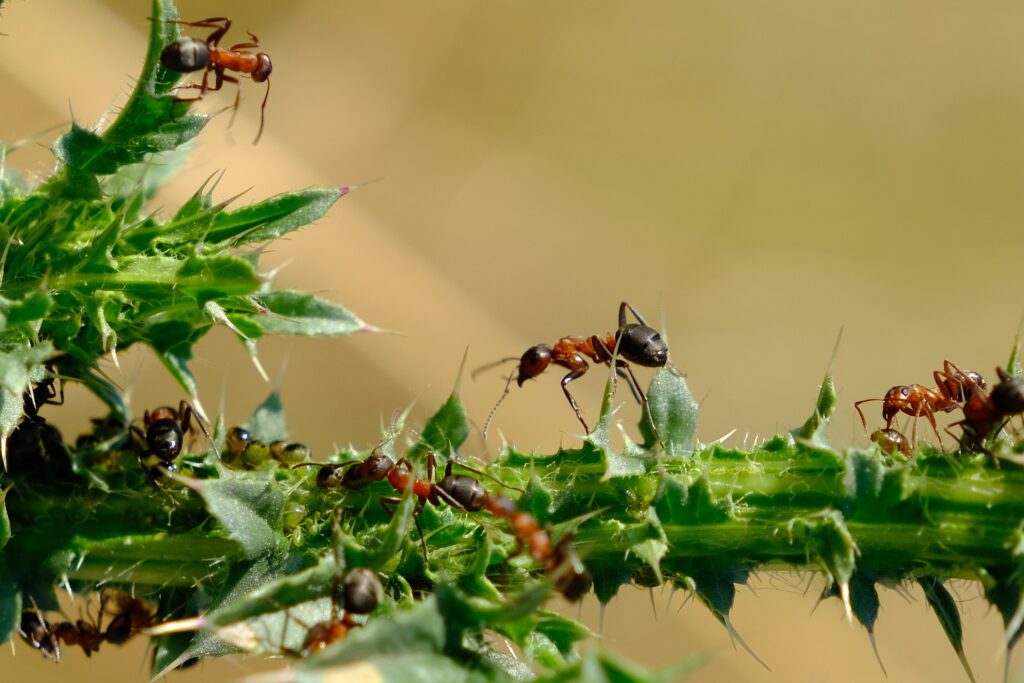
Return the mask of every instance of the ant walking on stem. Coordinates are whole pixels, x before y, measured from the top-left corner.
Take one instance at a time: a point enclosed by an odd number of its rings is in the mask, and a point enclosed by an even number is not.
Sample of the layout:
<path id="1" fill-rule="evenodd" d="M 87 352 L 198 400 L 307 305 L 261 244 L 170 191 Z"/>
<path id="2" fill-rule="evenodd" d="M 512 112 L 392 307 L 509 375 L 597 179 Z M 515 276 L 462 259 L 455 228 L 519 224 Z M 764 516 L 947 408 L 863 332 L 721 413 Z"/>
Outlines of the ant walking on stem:
<path id="1" fill-rule="evenodd" d="M 258 143 L 263 131 L 265 118 L 265 110 L 270 88 L 269 77 L 272 71 L 272 61 L 267 53 L 249 51 L 259 47 L 258 37 L 248 32 L 250 41 L 223 48 L 218 44 L 231 27 L 232 21 L 225 17 L 213 17 L 194 22 L 180 21 L 172 22 L 184 26 L 215 29 L 205 40 L 185 36 L 166 46 L 161 53 L 160 62 L 166 69 L 181 73 L 204 71 L 200 84 L 190 83 L 186 87 L 200 89 L 198 98 L 177 98 L 177 101 L 194 101 L 202 98 L 208 92 L 220 90 L 225 82 L 239 84 L 239 79 L 225 71 L 248 74 L 254 82 L 268 84 L 261 106 L 259 130 L 252 144 Z M 238 107 L 240 95 L 240 88 L 234 101 L 232 119 Z M 212 86 L 208 83 L 211 72 L 215 78 Z"/>
<path id="2" fill-rule="evenodd" d="M 883 403 L 882 416 L 886 423 L 883 438 L 887 441 L 892 439 L 890 432 L 899 433 L 892 429 L 893 420 L 901 412 L 912 416 L 914 420 L 910 442 L 911 448 L 916 439 L 917 419 L 922 415 L 926 417 L 938 438 L 941 447 L 942 441 L 935 418 L 936 412 L 950 412 L 968 400 L 974 387 L 986 388 L 986 382 L 980 374 L 972 371 L 963 371 L 950 361 L 945 360 L 942 371 L 937 370 L 932 373 L 936 386 L 935 390 L 919 384 L 895 386 L 888 390 L 883 398 L 864 399 L 853 403 L 861 419 L 863 427 L 867 430 L 866 419 L 859 405 L 868 402 L 879 401 Z M 906 444 L 902 443 L 895 446 L 906 453 Z"/>
<path id="3" fill-rule="evenodd" d="M 428 502 L 437 505 L 442 502 L 465 512 L 487 511 L 510 522 L 520 549 L 527 549 L 532 557 L 555 579 L 555 587 L 570 601 L 577 601 L 588 591 L 592 583 L 591 576 L 572 547 L 570 535 L 557 543 L 553 542 L 548 532 L 531 514 L 518 509 L 514 501 L 488 491 L 477 478 L 453 473 L 454 459 L 448 460 L 442 477 L 435 482 L 436 460 L 433 452 L 427 455 L 427 480 L 415 479 L 410 462 L 404 458 L 394 461 L 390 456 L 375 452 L 365 460 L 352 463 L 320 465 L 316 477 L 317 485 L 324 490 L 342 487 L 348 490 L 359 490 L 373 482 L 385 480 L 395 489 L 403 492 L 409 490 L 418 497 L 420 507 Z M 513 488 L 463 463 L 458 463 L 459 467 L 489 478 L 505 488 Z M 427 554 L 425 537 L 417 516 L 416 521 L 425 563 Z M 379 500 L 384 507 L 399 503 L 399 498 L 388 498 Z M 310 466 L 306 463 L 295 467 Z"/>
<path id="4" fill-rule="evenodd" d="M 631 305 L 624 301 L 620 303 L 617 332 L 604 336 L 565 336 L 551 346 L 542 343 L 531 347 L 520 357 L 507 357 L 479 368 L 471 374 L 474 378 L 482 372 L 506 362 L 518 361 L 518 371 L 509 376 L 502 394 L 488 416 L 483 429 L 485 438 L 492 418 L 500 405 L 510 392 L 513 379 L 520 386 L 544 372 L 552 364 L 570 370 L 561 380 L 561 387 L 572 409 L 586 432 L 591 432 L 577 403 L 567 387 L 569 383 L 583 376 L 589 369 L 588 357 L 593 363 L 610 365 L 615 358 L 615 373 L 625 380 L 635 398 L 642 406 L 656 437 L 657 431 L 650 414 L 649 403 L 634 374 L 630 363 L 645 367 L 665 367 L 668 363 L 668 347 L 658 331 L 649 326 Z M 627 310 L 636 319 L 638 323 L 627 323 Z"/>

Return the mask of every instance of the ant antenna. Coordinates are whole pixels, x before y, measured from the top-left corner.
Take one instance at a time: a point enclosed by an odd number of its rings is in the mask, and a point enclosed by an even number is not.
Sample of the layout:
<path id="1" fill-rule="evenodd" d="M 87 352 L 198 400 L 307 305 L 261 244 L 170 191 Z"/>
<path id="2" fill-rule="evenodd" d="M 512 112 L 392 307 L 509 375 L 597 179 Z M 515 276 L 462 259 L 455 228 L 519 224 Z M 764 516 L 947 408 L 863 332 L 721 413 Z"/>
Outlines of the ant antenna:
<path id="1" fill-rule="evenodd" d="M 479 367 L 472 371 L 471 377 L 474 381 L 478 375 L 510 361 L 518 361 L 521 359 L 517 357 L 506 357 Z"/>
<path id="2" fill-rule="evenodd" d="M 499 406 L 510 393 L 511 384 L 515 376 L 515 373 L 509 375 L 503 392 L 494 406 L 491 410 L 484 424 L 482 432 L 484 439 L 486 439 L 490 423 Z"/>

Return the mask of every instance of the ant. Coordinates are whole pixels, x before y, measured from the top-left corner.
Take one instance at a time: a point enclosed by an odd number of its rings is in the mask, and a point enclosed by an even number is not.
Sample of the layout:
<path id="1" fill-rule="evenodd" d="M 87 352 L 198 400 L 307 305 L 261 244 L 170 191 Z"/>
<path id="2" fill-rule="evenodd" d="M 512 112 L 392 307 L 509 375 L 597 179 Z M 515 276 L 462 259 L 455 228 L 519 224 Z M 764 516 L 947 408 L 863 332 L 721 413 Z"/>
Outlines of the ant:
<path id="1" fill-rule="evenodd" d="M 60 662 L 60 642 L 71 646 L 80 645 L 87 657 L 97 651 L 104 641 L 119 645 L 153 623 L 153 613 L 144 601 L 119 591 L 103 590 L 100 594 L 100 604 L 94 621 L 79 619 L 74 622 L 48 623 L 38 610 L 23 610 L 19 631 L 23 639 L 47 657 Z M 105 614 L 114 615 L 105 631 L 101 623 Z M 107 602 L 113 597 L 117 603 L 115 610 L 107 611 Z"/>
<path id="2" fill-rule="evenodd" d="M 185 433 L 195 433 L 192 426 L 193 408 L 187 401 L 181 400 L 177 410 L 167 406 L 160 407 L 151 412 L 145 410 L 143 422 L 146 431 L 132 425 L 131 432 L 142 452 L 139 457 L 141 463 L 151 476 L 161 468 L 165 472 L 173 472 L 177 469 L 173 462 L 182 451 Z M 197 414 L 194 420 L 208 437 L 208 432 Z"/>
<path id="3" fill-rule="evenodd" d="M 565 537 L 557 544 L 553 544 L 549 534 L 531 514 L 518 509 L 514 501 L 488 491 L 478 479 L 467 475 L 453 474 L 454 459 L 448 459 L 442 478 L 435 483 L 436 460 L 433 453 L 429 453 L 427 459 L 427 480 L 418 480 L 413 475 L 411 462 L 404 458 L 394 461 L 391 457 L 381 453 L 374 453 L 365 460 L 354 463 L 332 464 L 321 465 L 316 477 L 317 485 L 323 489 L 342 487 L 348 490 L 359 490 L 373 482 L 385 480 L 398 491 L 412 490 L 412 495 L 419 497 L 421 506 L 427 502 L 437 505 L 442 501 L 455 508 L 468 512 L 485 510 L 510 522 L 519 547 L 527 547 L 532 557 L 556 576 L 555 586 L 569 601 L 576 601 L 590 588 L 592 581 L 589 573 L 572 548 L 569 535 Z M 426 561 L 426 546 L 424 534 L 417 518 L 416 522 L 420 537 L 423 554 Z M 398 498 L 384 498 L 380 500 L 383 507 L 400 502 Z M 493 477 L 460 462 L 459 466 L 482 476 Z M 511 488 L 494 479 L 500 485 Z"/>
<path id="4" fill-rule="evenodd" d="M 23 395 L 23 418 L 11 433 L 2 447 L 3 462 L 5 469 L 32 468 L 44 465 L 52 472 L 70 473 L 70 465 L 67 449 L 60 431 L 38 413 L 44 404 L 64 405 L 64 392 L 63 383 L 59 383 L 59 390 L 54 384 L 60 380 L 57 376 L 50 376 L 35 384 Z"/>
<path id="5" fill-rule="evenodd" d="M 648 325 L 631 305 L 624 301 L 620 303 L 617 332 L 604 336 L 565 336 L 552 345 L 540 344 L 530 347 L 520 358 L 508 357 L 482 367 L 473 372 L 473 377 L 499 364 L 518 360 L 518 374 L 509 375 L 503 392 L 485 422 L 483 432 L 486 437 L 490 422 L 498 407 L 510 392 L 513 378 L 520 388 L 525 381 L 537 377 L 552 364 L 570 370 L 561 380 L 561 387 L 572 409 L 586 432 L 590 432 L 576 401 L 569 391 L 568 384 L 584 375 L 589 369 L 588 358 L 594 363 L 610 365 L 614 356 L 613 350 L 617 348 L 619 357 L 615 357 L 615 373 L 626 381 L 634 397 L 643 407 L 653 427 L 648 401 L 635 376 L 629 362 L 645 367 L 664 367 L 668 362 L 668 348 L 660 333 Z M 627 309 L 638 322 L 627 323 Z"/>
<path id="6" fill-rule="evenodd" d="M 345 637 L 351 629 L 363 625 L 352 616 L 363 616 L 369 614 L 375 610 L 383 597 L 383 588 L 376 572 L 366 568 L 357 568 L 348 572 L 340 586 L 341 590 L 339 597 L 337 577 L 332 588 L 331 618 L 327 621 L 318 623 L 309 629 L 301 650 L 297 652 L 286 651 L 285 653 L 304 658 L 317 653 L 333 643 Z M 339 617 L 338 610 L 339 602 L 343 607 L 344 615 Z"/>
<path id="7" fill-rule="evenodd" d="M 996 371 L 1000 381 L 992 390 L 990 394 L 985 393 L 985 383 L 970 382 L 966 385 L 972 391 L 963 406 L 964 419 L 956 423 L 964 426 L 965 431 L 969 430 L 976 441 L 1002 428 L 1006 420 L 1024 412 L 1024 377 L 1011 376 L 1004 368 L 997 367 Z"/>
<path id="8" fill-rule="evenodd" d="M 984 389 L 987 385 L 983 377 L 978 373 L 971 371 L 963 372 L 952 362 L 945 360 L 942 371 L 937 370 L 933 372 L 936 389 L 917 384 L 895 386 L 888 390 L 883 398 L 866 399 L 855 402 L 854 406 L 861 418 L 863 426 L 866 432 L 866 420 L 859 405 L 867 402 L 882 401 L 882 415 L 886 423 L 885 430 L 891 431 L 892 422 L 900 412 L 910 415 L 914 418 L 911 439 L 911 443 L 916 442 L 916 419 L 922 415 L 928 419 L 941 445 L 942 441 L 934 415 L 938 412 L 950 412 L 967 400 L 970 388 L 976 386 Z"/>
<path id="9" fill-rule="evenodd" d="M 213 17 L 194 22 L 178 21 L 173 22 L 184 26 L 215 29 L 205 40 L 188 37 L 182 37 L 164 47 L 160 57 L 161 63 L 168 70 L 183 73 L 203 71 L 201 85 L 190 84 L 186 87 L 200 89 L 200 95 L 195 98 L 178 98 L 177 101 L 194 101 L 200 99 L 208 92 L 220 90 L 224 82 L 239 83 L 239 78 L 224 72 L 231 71 L 247 74 L 257 83 L 267 82 L 267 89 L 261 105 L 261 116 L 259 130 L 252 144 L 258 143 L 264 128 L 265 110 L 270 88 L 269 77 L 272 71 L 272 63 L 269 55 L 263 52 L 252 53 L 248 49 L 260 47 L 258 39 L 253 33 L 247 33 L 251 41 L 233 45 L 229 48 L 220 48 L 219 43 L 233 23 L 227 17 Z M 233 110 L 237 111 L 240 92 L 236 94 Z M 215 84 L 209 86 L 208 79 L 212 72 Z"/>

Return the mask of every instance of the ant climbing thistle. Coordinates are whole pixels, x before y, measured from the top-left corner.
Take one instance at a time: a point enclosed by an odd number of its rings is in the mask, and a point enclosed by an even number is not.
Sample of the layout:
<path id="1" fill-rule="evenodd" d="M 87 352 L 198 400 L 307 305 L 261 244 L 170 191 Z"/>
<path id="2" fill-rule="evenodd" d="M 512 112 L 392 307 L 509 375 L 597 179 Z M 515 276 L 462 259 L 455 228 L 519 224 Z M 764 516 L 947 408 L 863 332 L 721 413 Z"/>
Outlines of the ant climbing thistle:
<path id="1" fill-rule="evenodd" d="M 586 432 L 590 430 L 575 399 L 569 391 L 568 384 L 584 375 L 589 369 L 588 357 L 593 363 L 611 365 L 614 356 L 616 374 L 625 380 L 635 399 L 641 404 L 650 421 L 649 403 L 634 374 L 630 363 L 645 367 L 664 367 L 668 362 L 668 347 L 658 331 L 649 326 L 631 305 L 624 301 L 619 305 L 618 330 L 603 337 L 564 336 L 552 346 L 541 344 L 530 347 L 520 358 L 508 357 L 481 367 L 473 372 L 474 379 L 479 373 L 506 362 L 518 361 L 518 371 L 509 376 L 502 394 L 488 416 L 483 429 L 484 436 L 497 409 L 510 392 L 513 378 L 521 388 L 525 381 L 535 378 L 553 364 L 570 370 L 561 380 L 561 387 L 572 409 Z M 639 322 L 627 324 L 627 310 Z M 657 436 L 657 431 L 651 420 L 651 426 Z"/>
<path id="2" fill-rule="evenodd" d="M 410 462 L 403 457 L 396 461 L 389 456 L 376 451 L 363 461 L 338 464 L 321 464 L 316 476 L 317 486 L 326 490 L 340 487 L 350 490 L 359 490 L 373 482 L 386 480 L 395 489 L 403 492 L 408 490 L 419 499 L 419 505 L 445 503 L 452 507 L 468 512 L 486 511 L 509 522 L 521 549 L 525 549 L 555 579 L 555 586 L 569 601 L 578 601 L 592 586 L 591 576 L 572 547 L 570 535 L 565 536 L 557 543 L 553 542 L 547 530 L 529 513 L 518 509 L 515 501 L 488 491 L 479 480 L 471 476 L 453 473 L 454 459 L 448 460 L 441 478 L 435 482 L 436 460 L 433 452 L 427 455 L 427 480 L 415 479 Z M 460 467 L 490 479 L 507 488 L 513 488 L 463 463 L 457 463 Z M 427 554 L 425 537 L 416 516 L 416 523 L 425 563 Z M 399 503 L 399 498 L 381 498 L 383 507 Z M 311 466 L 306 462 L 295 467 Z"/>
<path id="3" fill-rule="evenodd" d="M 227 17 L 213 17 L 194 22 L 180 21 L 172 22 L 183 26 L 215 29 L 205 40 L 188 37 L 183 37 L 167 45 L 160 54 L 161 63 L 166 69 L 181 73 L 204 71 L 200 85 L 192 83 L 185 86 L 201 90 L 197 98 L 178 98 L 178 101 L 194 101 L 202 98 L 208 92 L 220 90 L 224 82 L 239 83 L 239 79 L 225 71 L 248 74 L 255 83 L 267 82 L 266 92 L 261 105 L 259 130 L 252 144 L 258 143 L 264 128 L 265 110 L 270 88 L 269 77 L 272 71 L 272 63 L 268 53 L 248 51 L 259 47 L 258 37 L 248 32 L 250 42 L 238 43 L 226 49 L 218 45 L 233 23 Z M 241 90 L 238 91 L 232 109 L 237 112 Z M 208 82 L 211 72 L 215 78 L 212 86 Z"/>
<path id="4" fill-rule="evenodd" d="M 942 441 L 934 415 L 939 412 L 951 412 L 968 400 L 975 387 L 982 389 L 986 388 L 986 382 L 980 374 L 972 371 L 963 371 L 950 361 L 944 360 L 943 370 L 932 372 L 936 386 L 935 390 L 919 384 L 895 386 L 888 390 L 883 398 L 866 399 L 855 402 L 854 406 L 861 418 L 863 427 L 867 430 L 866 419 L 859 405 L 867 402 L 882 401 L 882 416 L 886 423 L 885 431 L 891 433 L 893 420 L 901 412 L 912 416 L 914 420 L 910 442 L 911 447 L 916 440 L 916 419 L 923 415 L 929 421 L 941 445 Z M 899 449 L 904 450 L 904 444 L 900 444 Z M 891 436 L 887 434 L 885 440 L 890 440 Z"/>

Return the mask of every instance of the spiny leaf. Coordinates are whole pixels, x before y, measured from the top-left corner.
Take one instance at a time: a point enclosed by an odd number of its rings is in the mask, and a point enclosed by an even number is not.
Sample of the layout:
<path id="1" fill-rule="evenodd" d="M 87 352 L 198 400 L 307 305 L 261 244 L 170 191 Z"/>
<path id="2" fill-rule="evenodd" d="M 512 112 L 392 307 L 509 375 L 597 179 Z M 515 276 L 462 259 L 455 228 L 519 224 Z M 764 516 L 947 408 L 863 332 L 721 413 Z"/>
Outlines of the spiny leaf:
<path id="1" fill-rule="evenodd" d="M 254 438 L 268 443 L 279 440 L 284 440 L 287 436 L 283 406 L 278 391 L 273 391 L 256 409 L 243 426 Z"/>
<path id="2" fill-rule="evenodd" d="M 840 512 L 836 510 L 824 510 L 816 514 L 791 519 L 788 526 L 791 538 L 795 541 L 802 541 L 809 557 L 816 559 L 824 571 L 836 582 L 848 616 L 853 616 L 849 593 L 849 581 L 855 569 L 858 550 Z"/>
<path id="3" fill-rule="evenodd" d="M 958 607 L 953 597 L 946 588 L 940 579 L 933 577 L 921 577 L 917 580 L 923 590 L 929 605 L 933 610 L 937 618 L 971 682 L 975 683 L 975 678 L 967 660 L 963 645 L 963 628 Z"/>
<path id="4" fill-rule="evenodd" d="M 218 479 L 204 480 L 199 486 L 199 492 L 211 513 L 240 545 L 246 558 L 253 559 L 267 555 L 282 545 L 285 541 L 281 534 L 284 497 L 279 487 L 273 480 L 252 475 L 242 477 L 225 470 Z"/>
<path id="5" fill-rule="evenodd" d="M 268 333 L 313 336 L 330 336 L 351 334 L 369 329 L 364 322 L 341 306 L 329 302 L 307 293 L 290 291 L 280 291 L 259 295 L 258 300 L 266 309 L 266 313 L 257 317 L 256 322 Z"/>
<path id="6" fill-rule="evenodd" d="M 667 454 L 671 456 L 688 456 L 693 450 L 693 439 L 698 413 L 698 405 L 692 396 L 683 377 L 676 370 L 669 368 L 661 368 L 657 372 L 647 392 L 650 414 Z M 651 429 L 648 419 L 644 415 L 638 426 L 641 433 L 645 438 L 645 448 L 653 448 L 658 440 Z"/>
<path id="7" fill-rule="evenodd" d="M 831 373 L 829 370 L 824 376 L 819 393 L 814 412 L 801 427 L 791 432 L 794 438 L 806 441 L 816 446 L 828 448 L 828 423 L 835 409 L 837 397 Z"/>
<path id="8" fill-rule="evenodd" d="M 469 436 L 469 426 L 466 414 L 459 395 L 459 384 L 457 380 L 455 389 L 440 409 L 431 416 L 424 426 L 417 441 L 408 452 L 407 457 L 413 462 L 418 462 L 428 452 L 435 453 L 443 467 L 450 454 L 455 453 Z M 463 369 L 460 366 L 459 378 Z"/>
<path id="9" fill-rule="evenodd" d="M 320 219 L 343 194 L 341 190 L 334 188 L 312 188 L 307 190 L 281 194 L 234 211 L 225 211 L 218 213 L 205 240 L 213 243 L 229 242 L 234 246 L 269 241 Z"/>

